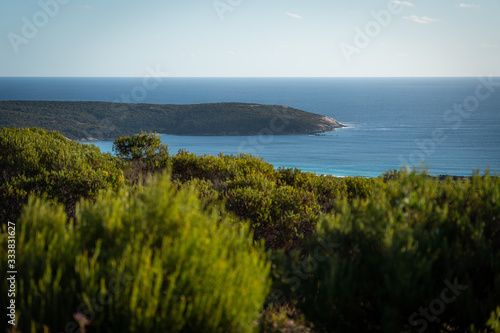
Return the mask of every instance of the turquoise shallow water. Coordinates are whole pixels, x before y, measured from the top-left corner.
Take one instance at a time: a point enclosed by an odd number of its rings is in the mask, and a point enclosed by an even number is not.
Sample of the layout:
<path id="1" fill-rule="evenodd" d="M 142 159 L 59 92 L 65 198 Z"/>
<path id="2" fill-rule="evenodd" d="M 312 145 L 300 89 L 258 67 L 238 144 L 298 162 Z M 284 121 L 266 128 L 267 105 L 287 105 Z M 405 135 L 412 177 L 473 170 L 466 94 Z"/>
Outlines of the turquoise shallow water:
<path id="1" fill-rule="evenodd" d="M 162 78 L 154 88 L 152 84 L 145 86 L 143 78 L 0 78 L 0 100 L 54 100 L 95 101 L 186 104 L 216 102 L 242 102 L 285 105 L 335 118 L 350 127 L 321 135 L 265 135 L 249 137 L 207 137 L 162 135 L 163 142 L 169 144 L 173 153 L 182 148 L 197 154 L 209 154 L 245 152 L 257 155 L 277 166 L 296 167 L 304 170 L 341 176 L 350 175 L 377 176 L 390 169 L 399 168 L 405 164 L 418 165 L 422 160 L 433 174 L 470 175 L 473 170 L 489 168 L 500 173 L 500 78 L 485 79 L 471 78 Z M 104 151 L 111 151 L 111 142 L 94 142 Z M 269 128 L 263 128 L 263 134 L 270 134 Z"/>

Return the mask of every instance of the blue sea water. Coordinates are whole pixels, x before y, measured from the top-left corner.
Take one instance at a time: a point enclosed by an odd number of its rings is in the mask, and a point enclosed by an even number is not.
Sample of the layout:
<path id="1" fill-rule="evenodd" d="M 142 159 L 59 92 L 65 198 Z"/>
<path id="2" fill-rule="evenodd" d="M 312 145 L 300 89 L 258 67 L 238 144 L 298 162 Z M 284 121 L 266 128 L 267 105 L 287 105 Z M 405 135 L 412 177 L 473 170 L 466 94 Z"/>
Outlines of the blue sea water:
<path id="1" fill-rule="evenodd" d="M 182 148 L 197 154 L 209 154 L 245 152 L 257 155 L 276 166 L 295 167 L 307 171 L 341 176 L 352 175 L 377 176 L 388 170 L 402 167 L 406 164 L 417 167 L 422 160 L 432 174 L 470 175 L 476 169 L 483 171 L 487 168 L 500 173 L 500 78 L 490 78 L 157 78 L 0 78 L 0 100 L 33 100 L 96 101 L 171 104 L 186 104 L 220 102 L 240 102 L 285 105 L 334 118 L 349 127 L 321 135 L 266 135 L 247 137 L 207 137 L 162 135 L 162 142 L 169 144 L 173 153 Z M 104 151 L 111 151 L 111 142 L 94 142 Z M 263 128 L 263 134 L 269 134 L 269 129 Z"/>

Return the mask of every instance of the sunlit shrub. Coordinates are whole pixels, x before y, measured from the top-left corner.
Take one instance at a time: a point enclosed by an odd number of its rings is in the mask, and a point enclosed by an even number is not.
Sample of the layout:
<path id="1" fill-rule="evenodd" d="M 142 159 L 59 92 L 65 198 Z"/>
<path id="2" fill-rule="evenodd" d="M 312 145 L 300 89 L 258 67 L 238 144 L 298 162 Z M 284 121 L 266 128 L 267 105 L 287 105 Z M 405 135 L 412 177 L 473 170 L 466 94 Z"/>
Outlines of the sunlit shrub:
<path id="1" fill-rule="evenodd" d="M 222 153 L 217 156 L 207 155 L 199 156 L 185 151 L 181 151 L 176 155 L 172 157 L 172 175 L 174 179 L 187 180 L 195 178 L 210 180 L 214 183 L 226 182 L 232 179 L 237 175 L 245 175 L 255 173 L 259 173 L 268 178 L 273 179 L 275 172 L 273 166 L 259 158 L 247 154 L 225 155 Z"/>
<path id="2" fill-rule="evenodd" d="M 2 128 L 0 132 L 0 166 L 2 181 L 0 188 L 0 220 L 5 221 L 15 221 L 19 215 L 22 205 L 26 203 L 29 195 L 34 194 L 47 193 L 49 197 L 65 204 L 66 211 L 73 216 L 76 202 L 81 198 L 95 198 L 99 191 L 108 188 L 117 189 L 123 182 L 123 174 L 118 161 L 109 154 L 103 154 L 94 146 L 70 141 L 58 133 L 35 128 Z"/>
<path id="3" fill-rule="evenodd" d="M 86 201 L 78 207 L 75 222 L 68 224 L 62 205 L 53 206 L 45 200 L 31 199 L 17 223 L 17 269 L 23 273 L 16 276 L 19 287 L 16 297 L 19 321 L 17 330 L 22 332 L 39 331 L 78 331 L 78 325 L 74 317 L 89 321 L 88 332 L 251 332 L 257 324 L 258 315 L 269 289 L 269 266 L 261 247 L 255 245 L 247 226 L 223 219 L 215 211 L 205 212 L 193 188 L 175 189 L 167 176 L 163 177 L 149 181 L 147 187 L 103 193 L 95 202 Z M 6 229 L 1 234 L 1 267 L 0 278 L 6 279 Z M 7 307 L 6 299 L 2 297 L 0 306 Z M 1 289 L 2 294 L 8 294 L 4 283 Z"/>

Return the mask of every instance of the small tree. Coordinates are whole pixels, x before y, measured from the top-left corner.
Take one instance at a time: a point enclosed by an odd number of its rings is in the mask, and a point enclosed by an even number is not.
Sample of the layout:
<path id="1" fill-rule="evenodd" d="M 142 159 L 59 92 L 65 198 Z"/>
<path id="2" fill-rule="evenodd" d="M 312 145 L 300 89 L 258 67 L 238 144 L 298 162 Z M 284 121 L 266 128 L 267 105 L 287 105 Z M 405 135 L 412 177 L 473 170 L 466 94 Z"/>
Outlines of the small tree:
<path id="1" fill-rule="evenodd" d="M 144 174 L 153 173 L 164 169 L 169 163 L 169 156 L 168 145 L 162 144 L 159 136 L 155 133 L 141 131 L 141 133 L 133 136 L 126 136 L 115 139 L 113 146 L 113 150 L 119 158 L 126 160 L 131 162 L 131 168 L 125 171 L 125 177 L 133 182 L 137 182 L 140 178 L 139 175 Z"/>
<path id="2" fill-rule="evenodd" d="M 141 131 L 141 133 L 133 136 L 126 136 L 115 139 L 113 146 L 113 151 L 121 158 L 130 160 L 147 159 L 151 159 L 161 154 L 168 153 L 168 145 L 162 145 L 161 140 L 157 134 L 152 132 L 146 133 L 148 132 Z"/>

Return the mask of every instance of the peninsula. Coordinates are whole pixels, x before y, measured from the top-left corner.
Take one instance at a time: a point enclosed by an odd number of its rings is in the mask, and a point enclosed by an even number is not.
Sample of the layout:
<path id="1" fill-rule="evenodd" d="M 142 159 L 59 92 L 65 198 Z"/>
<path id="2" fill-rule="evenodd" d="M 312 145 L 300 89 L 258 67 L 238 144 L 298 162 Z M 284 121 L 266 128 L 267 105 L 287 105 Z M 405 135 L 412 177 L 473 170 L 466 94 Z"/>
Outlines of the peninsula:
<path id="1" fill-rule="evenodd" d="M 345 126 L 332 118 L 284 106 L 241 103 L 219 103 L 184 105 L 136 104 L 99 102 L 49 101 L 0 101 L 0 127 L 13 126 L 21 128 L 26 127 L 36 127 L 58 131 L 69 139 L 78 141 L 113 140 L 119 136 L 131 135 L 144 131 L 153 131 L 162 134 L 204 136 L 265 135 L 312 134 L 327 132 Z"/>

